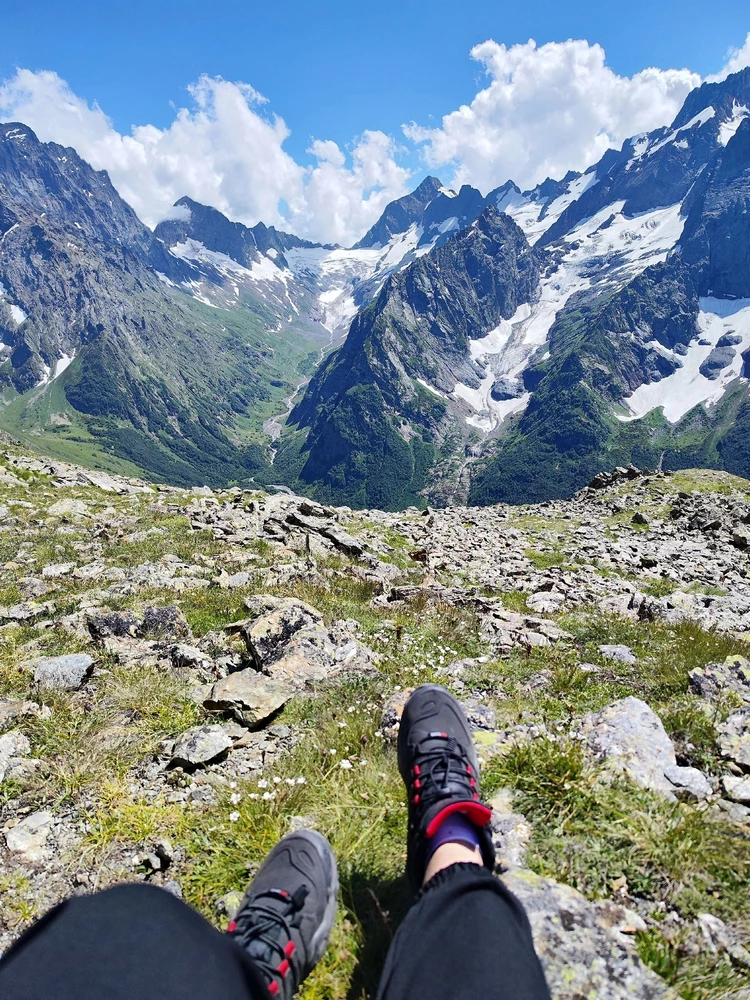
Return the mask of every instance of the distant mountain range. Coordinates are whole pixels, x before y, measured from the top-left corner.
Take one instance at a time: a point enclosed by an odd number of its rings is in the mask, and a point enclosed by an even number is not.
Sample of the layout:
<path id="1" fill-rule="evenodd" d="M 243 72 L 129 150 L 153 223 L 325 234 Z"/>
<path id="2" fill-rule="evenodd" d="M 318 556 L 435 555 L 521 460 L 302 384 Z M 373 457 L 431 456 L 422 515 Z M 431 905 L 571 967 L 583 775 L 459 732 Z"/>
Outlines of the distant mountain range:
<path id="1" fill-rule="evenodd" d="M 249 228 L 185 197 L 176 203 L 172 219 L 148 231 L 114 190 L 105 172 L 95 172 L 70 149 L 41 141 L 22 123 L 0 125 L 0 427 L 51 455 L 182 484 L 281 484 L 326 500 L 391 508 L 410 504 L 541 500 L 570 494 L 600 469 L 618 464 L 721 467 L 750 477 L 750 69 L 692 91 L 672 125 L 631 139 L 586 170 L 522 193 L 510 180 L 485 197 L 469 185 L 454 193 L 429 176 L 413 193 L 390 204 L 372 229 L 351 249 L 315 244 L 260 224 Z"/>

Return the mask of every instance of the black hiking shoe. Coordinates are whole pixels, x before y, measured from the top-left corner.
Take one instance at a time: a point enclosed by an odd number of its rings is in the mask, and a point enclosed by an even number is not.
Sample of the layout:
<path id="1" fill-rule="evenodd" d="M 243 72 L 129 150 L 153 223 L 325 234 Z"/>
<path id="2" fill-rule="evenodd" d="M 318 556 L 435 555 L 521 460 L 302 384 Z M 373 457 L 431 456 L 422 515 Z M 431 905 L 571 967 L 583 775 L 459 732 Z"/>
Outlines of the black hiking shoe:
<path id="1" fill-rule="evenodd" d="M 468 724 L 459 703 L 444 687 L 428 683 L 420 687 L 412 694 L 403 712 L 398 735 L 398 758 L 400 772 L 407 788 L 409 811 L 407 874 L 415 890 L 421 886 L 428 859 L 429 839 L 448 815 L 461 812 L 477 828 L 484 864 L 491 872 L 494 867 L 494 850 L 488 826 L 491 818 L 491 809 L 480 801 L 478 785 L 479 767 Z"/>
<path id="2" fill-rule="evenodd" d="M 323 955 L 327 947 L 337 908 L 338 879 L 336 861 L 328 841 L 317 831 L 303 830 L 286 836 L 270 852 L 249 887 L 235 919 L 229 923 L 228 932 L 247 952 L 264 975 L 270 996 L 289 1000 Z"/>

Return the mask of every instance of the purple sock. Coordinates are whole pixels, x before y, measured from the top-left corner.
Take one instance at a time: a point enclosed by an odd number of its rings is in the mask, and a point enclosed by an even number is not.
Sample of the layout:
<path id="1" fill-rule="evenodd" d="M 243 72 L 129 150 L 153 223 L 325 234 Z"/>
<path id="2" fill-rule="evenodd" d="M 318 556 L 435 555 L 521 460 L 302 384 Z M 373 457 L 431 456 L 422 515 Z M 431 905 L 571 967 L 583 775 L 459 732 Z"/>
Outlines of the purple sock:
<path id="1" fill-rule="evenodd" d="M 480 847 L 480 838 L 476 826 L 465 816 L 459 813 L 453 813 L 445 818 L 434 835 L 430 838 L 428 850 L 428 860 L 440 846 L 448 842 L 459 843 L 471 849 Z"/>

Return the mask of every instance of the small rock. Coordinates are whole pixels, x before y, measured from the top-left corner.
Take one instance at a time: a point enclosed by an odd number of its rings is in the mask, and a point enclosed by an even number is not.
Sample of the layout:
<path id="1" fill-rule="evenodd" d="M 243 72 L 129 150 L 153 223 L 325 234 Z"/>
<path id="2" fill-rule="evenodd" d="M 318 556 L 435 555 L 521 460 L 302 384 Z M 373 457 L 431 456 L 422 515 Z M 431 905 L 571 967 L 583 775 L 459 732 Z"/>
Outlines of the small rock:
<path id="1" fill-rule="evenodd" d="M 509 789 L 500 789 L 489 802 L 492 812 L 490 827 L 496 854 L 496 871 L 501 872 L 519 868 L 523 868 L 532 831 L 528 821 L 521 815 L 513 812 L 511 802 L 511 794 Z"/>
<path id="2" fill-rule="evenodd" d="M 415 688 L 406 688 L 391 695 L 386 702 L 381 713 L 380 728 L 384 735 L 391 739 L 396 739 L 401 718 L 405 707 Z"/>
<path id="3" fill-rule="evenodd" d="M 682 767 L 677 765 L 664 767 L 665 778 L 674 786 L 674 793 L 678 799 L 689 801 L 702 801 L 713 795 L 713 789 L 706 777 L 701 771 L 693 767 Z"/>
<path id="4" fill-rule="evenodd" d="M 221 726 L 215 725 L 196 726 L 182 734 L 175 743 L 169 766 L 190 769 L 221 759 L 225 757 L 233 742 Z"/>
<path id="5" fill-rule="evenodd" d="M 702 697 L 714 702 L 726 694 L 732 693 L 737 695 L 744 702 L 750 706 L 750 663 L 745 657 L 738 655 L 731 655 L 723 663 L 713 662 L 690 672 L 689 676 L 693 690 Z"/>
<path id="6" fill-rule="evenodd" d="M 637 663 L 637 658 L 631 649 L 624 645 L 605 645 L 599 646 L 599 652 L 606 658 L 613 661 L 629 665 Z"/>
<path id="7" fill-rule="evenodd" d="M 461 706 L 472 731 L 481 730 L 494 730 L 497 725 L 497 720 L 495 711 L 489 706 L 482 703 L 476 698 L 469 698 L 461 701 Z"/>
<path id="8" fill-rule="evenodd" d="M 750 805 L 750 777 L 725 776 L 721 778 L 723 788 L 728 798 L 736 802 L 746 805 Z"/>
<path id="9" fill-rule="evenodd" d="M 744 771 L 750 771 L 750 707 L 732 712 L 725 721 L 717 727 L 718 745 L 723 756 L 732 761 Z"/>
<path id="10" fill-rule="evenodd" d="M 75 563 L 62 563 L 60 564 L 54 564 L 46 566 L 42 569 L 42 578 L 59 578 L 67 575 L 71 573 L 75 567 Z"/>
<path id="11" fill-rule="evenodd" d="M 741 945 L 732 931 L 722 920 L 709 913 L 700 913 L 697 918 L 698 925 L 711 952 L 715 954 L 722 952 L 728 954 L 733 963 L 743 968 L 750 968 L 750 953 Z"/>
<path id="12" fill-rule="evenodd" d="M 579 730 L 590 747 L 611 771 L 626 773 L 634 782 L 672 799 L 676 798 L 677 781 L 683 781 L 680 771 L 687 771 L 684 780 L 689 787 L 703 787 L 691 768 L 678 768 L 673 745 L 659 718 L 646 703 L 636 697 L 628 697 L 612 704 L 600 712 L 585 717 Z M 674 780 L 667 779 L 667 770 Z"/>
<path id="13" fill-rule="evenodd" d="M 45 809 L 31 814 L 5 834 L 6 845 L 11 852 L 20 855 L 23 861 L 36 862 L 43 860 L 48 854 L 47 841 L 54 822 L 53 814 Z"/>
<path id="14" fill-rule="evenodd" d="M 6 774 L 17 760 L 25 758 L 30 753 L 30 742 L 24 734 L 17 730 L 14 730 L 0 735 L 0 783 L 5 779 Z"/>
<path id="15" fill-rule="evenodd" d="M 70 654 L 61 656 L 44 658 L 32 664 L 34 671 L 34 679 L 39 688 L 51 690 L 75 690 L 80 687 L 93 668 L 93 658 L 87 654 Z"/>

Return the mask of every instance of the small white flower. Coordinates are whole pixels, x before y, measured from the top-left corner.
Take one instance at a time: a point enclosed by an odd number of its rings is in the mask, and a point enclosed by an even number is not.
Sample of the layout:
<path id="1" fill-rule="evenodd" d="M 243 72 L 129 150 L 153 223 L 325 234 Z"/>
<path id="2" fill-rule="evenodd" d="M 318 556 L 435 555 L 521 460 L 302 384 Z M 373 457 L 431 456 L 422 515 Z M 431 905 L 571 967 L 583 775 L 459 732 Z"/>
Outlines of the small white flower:
<path id="1" fill-rule="evenodd" d="M 398 692 L 401 691 L 401 686 L 399 685 L 397 685 L 394 687 L 394 691 Z"/>
<path id="2" fill-rule="evenodd" d="M 265 779 L 260 779 L 258 782 L 258 787 L 261 788 L 266 788 L 268 785 L 268 781 Z"/>
<path id="3" fill-rule="evenodd" d="M 361 767 L 366 765 L 367 763 L 367 761 L 363 759 L 359 761 L 359 766 Z"/>
<path id="4" fill-rule="evenodd" d="M 273 779 L 274 784 L 278 784 L 281 783 L 281 778 L 277 776 L 274 776 Z"/>
<path id="5" fill-rule="evenodd" d="M 338 727 L 342 729 L 347 727 L 347 723 L 344 721 L 340 721 L 337 723 Z"/>
<path id="6" fill-rule="evenodd" d="M 237 822 L 238 821 L 240 817 L 240 813 L 236 811 L 234 811 L 229 814 L 229 821 L 233 823 Z"/>
<path id="7" fill-rule="evenodd" d="M 351 761 L 345 758 L 339 762 L 339 766 L 343 769 L 351 769 L 353 765 L 352 765 Z"/>
<path id="8" fill-rule="evenodd" d="M 306 784 L 306 778 L 303 776 L 301 776 L 296 779 L 296 783 L 299 785 L 303 785 Z"/>
<path id="9" fill-rule="evenodd" d="M 239 793 L 235 792 L 230 797 L 230 802 L 232 805 L 236 805 L 240 803 L 242 797 Z"/>
<path id="10" fill-rule="evenodd" d="M 258 793 L 248 793 L 248 798 L 252 800 L 256 800 L 260 797 Z"/>
<path id="11" fill-rule="evenodd" d="M 377 737 L 382 737 L 382 735 L 383 735 L 381 730 L 376 730 L 374 734 Z"/>
<path id="12" fill-rule="evenodd" d="M 356 707 L 354 706 L 349 706 L 348 708 L 348 712 L 350 713 L 354 713 L 356 711 Z"/>
<path id="13" fill-rule="evenodd" d="M 335 755 L 337 752 L 335 748 L 332 748 L 327 752 L 331 755 Z"/>
<path id="14" fill-rule="evenodd" d="M 296 779 L 292 778 L 285 778 L 285 783 L 290 786 L 292 786 L 296 784 Z"/>
<path id="15" fill-rule="evenodd" d="M 267 791 L 263 793 L 262 797 L 264 801 L 268 801 L 273 800 L 276 796 L 276 791 Z"/>

